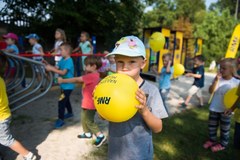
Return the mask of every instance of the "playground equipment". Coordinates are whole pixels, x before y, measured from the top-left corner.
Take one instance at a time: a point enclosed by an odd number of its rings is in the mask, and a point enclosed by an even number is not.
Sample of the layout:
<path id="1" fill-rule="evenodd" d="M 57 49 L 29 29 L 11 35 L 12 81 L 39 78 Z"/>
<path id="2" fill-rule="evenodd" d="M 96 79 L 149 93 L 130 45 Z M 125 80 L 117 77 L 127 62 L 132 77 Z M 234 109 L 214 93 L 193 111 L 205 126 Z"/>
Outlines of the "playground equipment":
<path id="1" fill-rule="evenodd" d="M 0 51 L 0 54 L 3 54 L 7 56 L 8 61 L 11 60 L 16 68 L 16 72 L 14 76 L 11 80 L 7 85 L 7 89 L 9 101 L 9 104 L 12 112 L 40 98 L 46 94 L 52 86 L 53 81 L 53 77 L 52 72 L 47 72 L 43 69 L 44 65 L 43 63 L 33 60 L 30 58 L 37 55 L 22 53 L 18 55 L 11 54 L 6 52 Z M 26 87 L 22 87 L 21 85 L 24 79 L 27 78 L 27 85 Z M 72 57 L 76 57 L 83 56 L 83 54 L 79 53 L 74 53 L 76 54 L 71 54 Z M 40 80 L 38 80 L 36 70 L 35 72 L 36 67 L 39 70 Z M 46 53 L 45 52 L 44 57 L 52 57 L 51 53 Z M 96 56 L 105 56 L 104 54 L 98 53 L 97 52 Z M 11 74 L 7 74 L 5 78 L 8 79 L 10 75 Z M 84 54 L 84 56 L 88 56 L 92 54 Z"/>
<path id="2" fill-rule="evenodd" d="M 201 38 L 194 39 L 192 38 L 183 38 L 183 32 L 178 30 L 172 30 L 172 31 L 168 28 L 160 27 L 156 27 L 154 28 L 144 28 L 143 33 L 143 41 L 145 45 L 146 51 L 146 57 L 148 61 L 148 62 L 143 71 L 142 75 L 144 75 L 146 79 L 154 80 L 153 76 L 149 73 L 150 70 L 153 65 L 156 65 L 158 69 L 158 72 L 160 72 L 162 67 L 163 67 L 162 56 L 167 53 L 172 53 L 173 57 L 173 65 L 176 64 L 181 64 L 186 67 L 184 68 L 189 68 L 189 70 L 192 66 L 185 62 L 196 55 L 201 55 L 202 53 L 202 44 L 203 42 Z M 149 43 L 150 36 L 156 32 L 161 32 L 164 36 L 166 41 L 164 47 L 159 52 L 155 52 L 150 48 Z M 190 42 L 194 42 L 192 41 L 196 41 L 192 44 L 190 44 Z M 192 46 L 193 50 L 190 50 Z"/>
<path id="3" fill-rule="evenodd" d="M 1 54 L 5 54 L 9 60 L 13 61 L 15 66 L 16 66 L 16 72 L 12 80 L 6 85 L 7 89 L 9 101 L 9 105 L 11 109 L 11 111 L 14 111 L 38 99 L 46 94 L 51 87 L 53 81 L 53 77 L 51 72 L 47 72 L 45 73 L 41 68 L 44 64 L 40 62 L 35 61 L 31 59 L 27 58 L 1 51 L 0 55 Z M 28 79 L 28 84 L 25 88 L 21 87 L 21 83 L 25 78 L 28 70 L 29 71 L 30 71 Z M 34 67 L 38 68 L 40 76 L 40 81 L 37 80 L 37 76 Z M 40 90 L 41 86 L 45 87 L 41 89 L 41 93 Z M 8 75 L 7 75 L 6 79 L 9 79 Z"/>

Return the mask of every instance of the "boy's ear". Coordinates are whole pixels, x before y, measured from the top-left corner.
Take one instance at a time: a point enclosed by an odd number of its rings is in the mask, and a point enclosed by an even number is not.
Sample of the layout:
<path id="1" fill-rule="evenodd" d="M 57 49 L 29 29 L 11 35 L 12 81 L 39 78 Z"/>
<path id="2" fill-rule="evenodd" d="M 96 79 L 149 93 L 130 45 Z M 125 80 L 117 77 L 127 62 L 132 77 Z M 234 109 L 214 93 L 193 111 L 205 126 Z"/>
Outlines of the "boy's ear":
<path id="1" fill-rule="evenodd" d="M 95 67 L 95 69 L 97 69 L 97 65 L 95 64 L 91 65 Z"/>
<path id="2" fill-rule="evenodd" d="M 145 59 L 142 61 L 141 68 L 142 69 L 146 66 L 147 62 L 147 60 Z"/>

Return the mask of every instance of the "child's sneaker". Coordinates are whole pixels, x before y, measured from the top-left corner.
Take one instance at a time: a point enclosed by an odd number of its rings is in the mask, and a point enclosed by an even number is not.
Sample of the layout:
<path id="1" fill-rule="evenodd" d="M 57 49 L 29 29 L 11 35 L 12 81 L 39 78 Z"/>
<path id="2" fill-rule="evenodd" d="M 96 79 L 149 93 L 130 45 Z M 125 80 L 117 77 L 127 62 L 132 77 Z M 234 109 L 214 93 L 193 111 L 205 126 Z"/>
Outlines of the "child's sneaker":
<path id="1" fill-rule="evenodd" d="M 88 137 L 88 135 L 84 133 L 77 136 L 77 137 L 81 139 L 91 139 L 92 138 L 92 134 L 91 133 Z"/>
<path id="2" fill-rule="evenodd" d="M 68 113 L 64 115 L 64 119 L 66 119 L 70 118 L 74 116 L 72 113 Z"/>
<path id="3" fill-rule="evenodd" d="M 60 119 L 58 119 L 55 124 L 55 128 L 60 128 L 64 125 L 64 121 Z"/>
<path id="4" fill-rule="evenodd" d="M 97 137 L 95 143 L 94 141 L 94 145 L 97 147 L 99 147 L 106 141 L 106 137 L 104 135 L 101 137 L 97 136 L 99 137 Z"/>
<path id="5" fill-rule="evenodd" d="M 226 147 L 219 143 L 217 144 L 212 146 L 211 148 L 212 152 L 218 152 L 224 150 L 225 150 Z"/>
<path id="6" fill-rule="evenodd" d="M 38 158 L 31 152 L 30 151 L 28 155 L 23 157 L 24 160 L 36 160 Z"/>
<path id="7" fill-rule="evenodd" d="M 207 149 L 210 148 L 216 144 L 217 143 L 209 140 L 205 142 L 203 146 L 203 148 Z"/>

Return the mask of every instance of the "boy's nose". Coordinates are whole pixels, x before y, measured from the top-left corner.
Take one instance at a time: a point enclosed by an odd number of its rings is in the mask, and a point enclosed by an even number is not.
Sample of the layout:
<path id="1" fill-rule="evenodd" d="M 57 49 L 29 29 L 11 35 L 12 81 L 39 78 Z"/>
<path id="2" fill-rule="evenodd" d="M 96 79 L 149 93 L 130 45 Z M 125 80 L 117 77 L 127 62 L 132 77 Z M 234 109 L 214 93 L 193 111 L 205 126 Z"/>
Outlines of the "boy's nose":
<path id="1" fill-rule="evenodd" d="M 128 70 L 128 66 L 125 62 L 122 67 L 123 70 Z"/>

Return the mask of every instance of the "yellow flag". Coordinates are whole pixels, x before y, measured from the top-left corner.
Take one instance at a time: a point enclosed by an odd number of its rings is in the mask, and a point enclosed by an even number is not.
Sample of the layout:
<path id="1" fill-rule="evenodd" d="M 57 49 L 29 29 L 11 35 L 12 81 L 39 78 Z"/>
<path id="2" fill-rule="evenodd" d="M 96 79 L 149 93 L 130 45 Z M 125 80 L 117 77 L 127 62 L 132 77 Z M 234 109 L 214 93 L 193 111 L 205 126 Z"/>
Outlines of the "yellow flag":
<path id="1" fill-rule="evenodd" d="M 229 44 L 225 57 L 226 58 L 235 58 L 239 45 L 240 39 L 240 24 L 238 24 L 235 28 L 230 41 Z"/>

